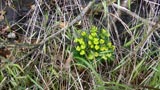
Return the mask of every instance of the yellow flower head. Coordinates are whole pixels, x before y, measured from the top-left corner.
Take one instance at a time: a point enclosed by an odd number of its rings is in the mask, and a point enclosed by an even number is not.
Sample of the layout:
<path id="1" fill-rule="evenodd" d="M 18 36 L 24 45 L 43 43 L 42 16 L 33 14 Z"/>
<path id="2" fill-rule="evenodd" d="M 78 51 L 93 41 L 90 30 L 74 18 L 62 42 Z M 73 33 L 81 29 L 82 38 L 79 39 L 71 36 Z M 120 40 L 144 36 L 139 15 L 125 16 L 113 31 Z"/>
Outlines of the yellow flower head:
<path id="1" fill-rule="evenodd" d="M 81 50 L 80 55 L 85 55 L 85 51 L 83 50 Z"/>
<path id="2" fill-rule="evenodd" d="M 94 38 L 93 43 L 97 45 L 98 43 L 99 45 L 99 39 L 98 38 Z"/>
<path id="3" fill-rule="evenodd" d="M 95 57 L 98 57 L 100 55 L 98 54 L 100 53 L 96 52 L 94 53 Z"/>
<path id="4" fill-rule="evenodd" d="M 90 34 L 94 37 L 97 36 L 97 33 L 93 32 Z"/>
<path id="5" fill-rule="evenodd" d="M 90 34 L 88 38 L 91 40 L 93 39 L 93 36 L 91 35 Z"/>
<path id="6" fill-rule="evenodd" d="M 112 47 L 112 43 L 110 41 L 107 45 L 108 47 Z"/>
<path id="7" fill-rule="evenodd" d="M 109 49 L 107 47 L 103 46 L 99 49 L 102 51 L 107 51 Z"/>
<path id="8" fill-rule="evenodd" d="M 105 41 L 102 39 L 100 39 L 100 44 L 104 44 Z"/>
<path id="9" fill-rule="evenodd" d="M 78 42 L 78 38 L 75 38 L 74 42 L 77 43 Z"/>
<path id="10" fill-rule="evenodd" d="M 89 47 L 94 48 L 94 45 L 92 45 Z"/>
<path id="11" fill-rule="evenodd" d="M 111 58 L 112 54 L 110 53 L 106 55 L 108 58 Z"/>
<path id="12" fill-rule="evenodd" d="M 95 45 L 95 50 L 99 50 L 97 49 L 101 48 L 97 45 Z"/>
<path id="13" fill-rule="evenodd" d="M 108 31 L 106 34 L 107 37 L 110 37 L 110 33 Z"/>
<path id="14" fill-rule="evenodd" d="M 110 37 L 110 33 L 104 29 L 102 29 L 102 34 L 107 35 L 105 36 Z"/>
<path id="15" fill-rule="evenodd" d="M 86 32 L 84 30 L 81 34 L 82 36 L 86 36 Z"/>
<path id="16" fill-rule="evenodd" d="M 85 43 L 84 45 L 81 45 L 81 49 L 85 49 L 86 47 Z"/>
<path id="17" fill-rule="evenodd" d="M 90 53 L 88 57 L 89 60 L 93 60 L 94 59 L 94 55 Z"/>
<path id="18" fill-rule="evenodd" d="M 88 44 L 88 45 L 92 45 L 92 43 L 89 39 Z"/>
<path id="19" fill-rule="evenodd" d="M 96 32 L 97 31 L 97 27 L 96 26 L 92 26 L 91 31 L 92 32 Z"/>
<path id="20" fill-rule="evenodd" d="M 103 54 L 102 59 L 106 60 L 108 58 L 104 55 Z"/>
<path id="21" fill-rule="evenodd" d="M 102 29 L 102 34 L 106 34 L 106 30 L 104 29 Z"/>
<path id="22" fill-rule="evenodd" d="M 84 45 L 85 43 L 83 39 L 84 38 L 81 38 L 77 41 L 79 41 L 79 43 Z"/>
<path id="23" fill-rule="evenodd" d="M 76 49 L 78 51 L 80 51 L 81 50 L 80 46 L 77 46 Z"/>

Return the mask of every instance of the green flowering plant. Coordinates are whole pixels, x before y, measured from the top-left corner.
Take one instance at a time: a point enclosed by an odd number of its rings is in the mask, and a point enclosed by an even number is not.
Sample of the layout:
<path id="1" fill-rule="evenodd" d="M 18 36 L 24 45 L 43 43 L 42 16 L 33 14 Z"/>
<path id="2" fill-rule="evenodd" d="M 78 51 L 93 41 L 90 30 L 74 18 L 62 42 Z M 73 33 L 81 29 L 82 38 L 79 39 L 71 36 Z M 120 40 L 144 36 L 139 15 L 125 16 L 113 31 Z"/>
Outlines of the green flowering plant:
<path id="1" fill-rule="evenodd" d="M 78 33 L 78 37 L 74 38 L 75 47 L 74 47 L 75 49 L 74 53 L 77 53 L 75 54 L 80 56 L 78 57 L 84 58 L 88 60 L 113 60 L 114 56 L 113 53 L 114 55 L 115 46 L 111 43 L 110 38 L 110 34 L 107 30 L 103 29 L 97 30 L 99 29 L 95 26 L 92 26 L 90 30 L 90 31 L 86 32 L 88 31 L 80 31 L 82 32 Z"/>

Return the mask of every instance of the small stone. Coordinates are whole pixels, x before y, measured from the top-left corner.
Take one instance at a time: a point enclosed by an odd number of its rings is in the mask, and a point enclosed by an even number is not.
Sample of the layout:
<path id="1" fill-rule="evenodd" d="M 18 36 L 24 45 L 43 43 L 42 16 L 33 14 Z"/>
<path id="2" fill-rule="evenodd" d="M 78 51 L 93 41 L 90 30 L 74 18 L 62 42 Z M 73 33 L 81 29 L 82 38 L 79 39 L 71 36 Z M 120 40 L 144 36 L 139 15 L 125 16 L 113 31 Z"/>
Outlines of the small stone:
<path id="1" fill-rule="evenodd" d="M 16 38 L 16 37 L 15 33 L 12 32 L 8 34 L 7 37 L 8 38 L 12 39 Z"/>

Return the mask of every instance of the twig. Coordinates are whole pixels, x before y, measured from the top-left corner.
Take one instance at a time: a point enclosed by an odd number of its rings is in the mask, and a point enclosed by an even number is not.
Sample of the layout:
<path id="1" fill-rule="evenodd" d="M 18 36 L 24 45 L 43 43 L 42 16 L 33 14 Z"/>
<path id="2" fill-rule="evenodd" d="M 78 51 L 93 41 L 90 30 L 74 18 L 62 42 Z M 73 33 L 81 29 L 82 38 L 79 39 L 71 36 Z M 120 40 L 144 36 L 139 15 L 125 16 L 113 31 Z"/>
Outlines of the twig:
<path id="1" fill-rule="evenodd" d="M 153 2 L 155 1 L 143 0 L 146 2 L 150 4 L 156 5 L 160 5 L 159 3 Z"/>
<path id="2" fill-rule="evenodd" d="M 156 24 L 156 23 L 145 19 L 134 13 L 130 11 L 124 7 L 118 5 L 113 3 L 112 5 L 122 11 L 130 15 L 135 18 L 140 20 L 145 23 L 147 23 L 153 25 L 157 25 L 157 27 L 160 27 L 160 24 Z"/>
<path id="3" fill-rule="evenodd" d="M 36 65 L 35 64 L 35 68 L 36 70 L 43 82 L 46 87 L 46 90 L 50 90 L 47 84 L 42 75 L 38 69 Z"/>

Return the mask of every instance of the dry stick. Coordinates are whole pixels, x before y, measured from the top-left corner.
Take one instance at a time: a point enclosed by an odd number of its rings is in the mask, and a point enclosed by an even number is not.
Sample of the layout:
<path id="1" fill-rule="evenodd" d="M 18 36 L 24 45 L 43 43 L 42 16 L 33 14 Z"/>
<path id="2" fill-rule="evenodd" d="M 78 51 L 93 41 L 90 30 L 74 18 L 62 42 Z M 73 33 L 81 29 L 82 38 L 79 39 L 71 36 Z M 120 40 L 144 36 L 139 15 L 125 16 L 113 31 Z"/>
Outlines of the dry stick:
<path id="1" fill-rule="evenodd" d="M 118 5 L 113 3 L 113 6 L 126 13 L 137 19 L 141 20 L 142 22 L 147 23 L 152 25 L 156 25 L 156 23 L 145 19 L 134 13 L 124 7 Z M 158 27 L 160 27 L 160 24 L 157 24 Z"/>
<path id="2" fill-rule="evenodd" d="M 160 5 L 160 4 L 152 1 L 146 0 L 143 1 L 150 3 L 149 4 L 157 5 Z"/>

